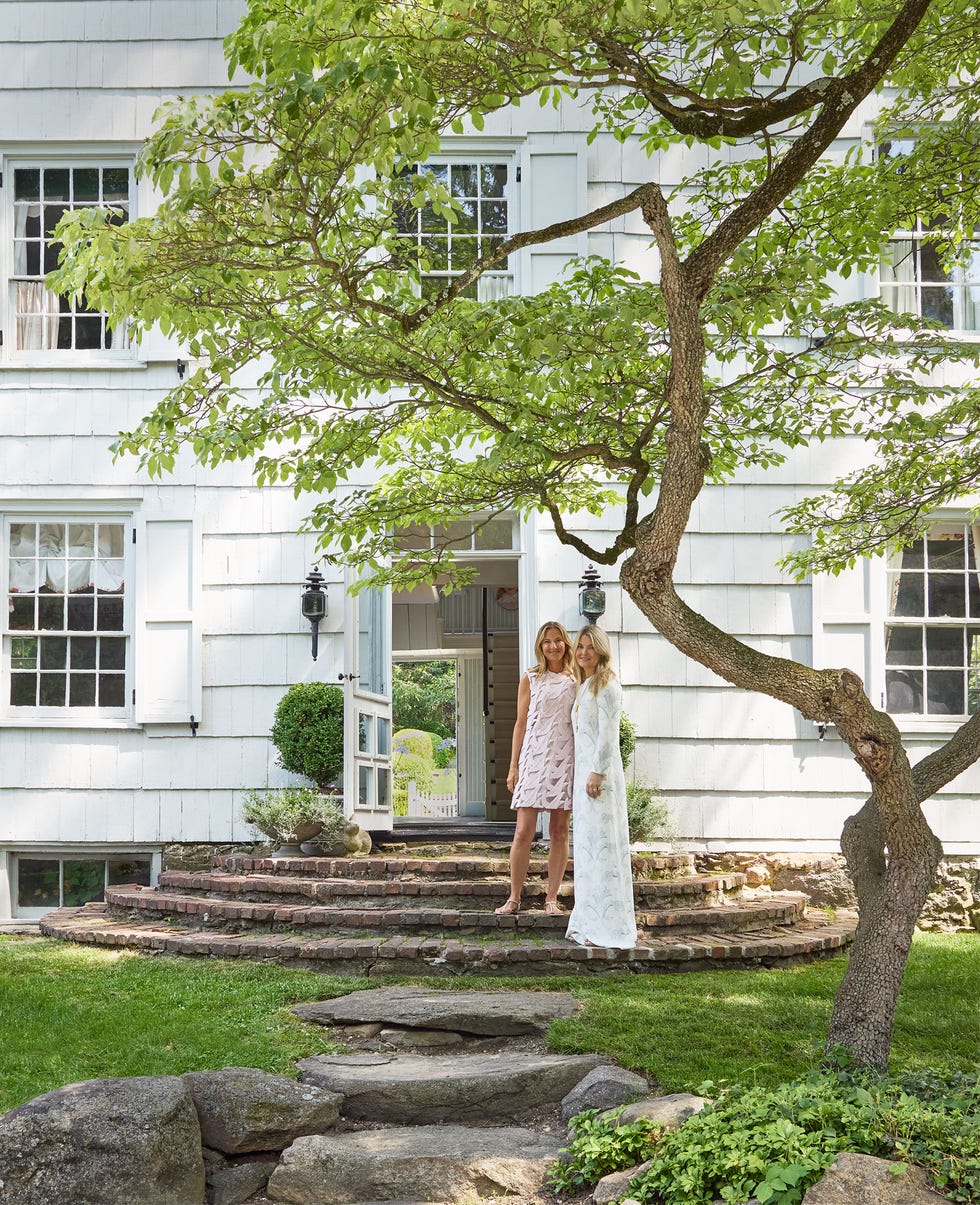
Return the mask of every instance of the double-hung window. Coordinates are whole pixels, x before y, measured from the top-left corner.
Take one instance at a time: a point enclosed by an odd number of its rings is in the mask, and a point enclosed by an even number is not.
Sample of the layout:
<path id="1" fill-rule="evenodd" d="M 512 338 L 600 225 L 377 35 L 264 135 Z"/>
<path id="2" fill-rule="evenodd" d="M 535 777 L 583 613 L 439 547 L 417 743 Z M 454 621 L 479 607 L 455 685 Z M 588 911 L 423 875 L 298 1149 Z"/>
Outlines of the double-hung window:
<path id="1" fill-rule="evenodd" d="M 880 293 L 882 299 L 894 313 L 911 313 L 936 321 L 947 329 L 965 332 L 980 332 L 980 239 L 968 239 L 959 245 L 954 262 L 950 263 L 941 250 L 948 234 L 949 222 L 940 215 L 927 221 L 910 214 L 908 226 L 895 232 L 882 253 L 880 268 Z M 879 146 L 879 154 L 885 157 L 900 158 L 910 153 L 913 145 L 910 140 L 897 139 Z"/>
<path id="2" fill-rule="evenodd" d="M 113 515 L 17 515 L 6 518 L 4 566 L 8 601 L 4 632 L 4 712 L 10 718 L 47 719 L 126 718 L 129 695 L 131 610 L 127 590 L 130 522 Z"/>
<path id="3" fill-rule="evenodd" d="M 513 163 L 504 155 L 486 157 L 441 158 L 417 165 L 410 174 L 431 176 L 446 188 L 453 199 L 455 215 L 453 220 L 435 210 L 431 203 L 419 208 L 407 205 L 398 210 L 397 228 L 400 235 L 412 245 L 422 271 L 422 297 L 438 295 L 453 280 L 501 245 L 511 231 Z M 513 291 L 513 274 L 507 262 L 502 261 L 464 289 L 464 295 L 486 301 L 506 296 Z"/>
<path id="4" fill-rule="evenodd" d="M 888 566 L 888 599 L 885 626 L 885 706 L 890 713 L 932 717 L 971 715 L 980 705 L 980 537 L 980 528 L 964 522 L 942 522 L 931 526 L 923 537 L 893 556 Z"/>
<path id="5" fill-rule="evenodd" d="M 3 341 L 9 351 L 34 355 L 72 352 L 107 355 L 128 351 L 127 330 L 110 327 L 105 314 L 74 298 L 53 292 L 46 283 L 46 275 L 56 268 L 61 245 L 54 236 L 55 227 L 64 214 L 83 208 L 106 207 L 112 210 L 111 222 L 125 222 L 131 214 L 132 180 L 128 162 L 8 162 L 4 190 L 10 199 L 8 213 L 10 277 L 8 287 L 8 322 Z"/>

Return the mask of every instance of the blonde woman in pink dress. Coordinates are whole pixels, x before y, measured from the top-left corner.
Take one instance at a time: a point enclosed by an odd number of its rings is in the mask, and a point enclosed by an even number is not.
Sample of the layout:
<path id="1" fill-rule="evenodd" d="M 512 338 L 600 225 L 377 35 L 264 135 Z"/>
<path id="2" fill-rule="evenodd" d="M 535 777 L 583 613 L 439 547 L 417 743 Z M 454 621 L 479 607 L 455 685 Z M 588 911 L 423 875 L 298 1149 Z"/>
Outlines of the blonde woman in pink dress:
<path id="1" fill-rule="evenodd" d="M 522 675 L 518 693 L 518 707 L 507 786 L 513 794 L 512 806 L 518 815 L 510 856 L 510 894 L 507 902 L 495 911 L 500 915 L 518 914 L 539 812 L 548 811 L 550 840 L 545 911 L 550 915 L 562 914 L 557 898 L 567 865 L 574 767 L 574 748 L 571 714 L 577 684 L 572 672 L 572 646 L 568 633 L 560 623 L 549 621 L 540 627 L 534 645 L 537 664 Z"/>

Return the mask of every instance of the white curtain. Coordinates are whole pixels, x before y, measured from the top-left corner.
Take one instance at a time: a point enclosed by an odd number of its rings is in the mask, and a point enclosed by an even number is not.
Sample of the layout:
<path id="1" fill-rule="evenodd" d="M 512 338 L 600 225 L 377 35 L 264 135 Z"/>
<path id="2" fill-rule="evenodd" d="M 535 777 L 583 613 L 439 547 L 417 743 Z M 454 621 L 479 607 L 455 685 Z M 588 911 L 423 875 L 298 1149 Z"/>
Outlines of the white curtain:
<path id="1" fill-rule="evenodd" d="M 43 280 L 34 279 L 15 281 L 16 345 L 19 350 L 48 350 L 57 348 L 60 307 L 60 296 L 48 289 Z M 14 277 L 23 277 L 27 275 L 28 242 L 26 232 L 28 219 L 33 218 L 40 222 L 42 209 L 39 203 L 24 204 L 19 202 L 14 208 Z M 43 256 L 43 240 L 35 243 Z"/>
<path id="2" fill-rule="evenodd" d="M 885 249 L 881 259 L 880 278 L 882 289 L 882 299 L 894 313 L 919 313 L 916 285 L 916 269 L 917 247 L 916 241 L 911 239 L 896 239 L 891 241 Z"/>
<path id="3" fill-rule="evenodd" d="M 9 555 L 9 588 L 17 592 L 35 592 L 40 586 L 57 593 L 72 593 L 97 589 L 103 592 L 116 592 L 122 588 L 124 580 L 124 563 L 122 555 L 122 524 L 100 524 L 96 546 L 94 524 L 71 524 L 71 543 L 66 545 L 66 524 L 41 523 L 37 529 L 33 524 L 12 525 Z"/>

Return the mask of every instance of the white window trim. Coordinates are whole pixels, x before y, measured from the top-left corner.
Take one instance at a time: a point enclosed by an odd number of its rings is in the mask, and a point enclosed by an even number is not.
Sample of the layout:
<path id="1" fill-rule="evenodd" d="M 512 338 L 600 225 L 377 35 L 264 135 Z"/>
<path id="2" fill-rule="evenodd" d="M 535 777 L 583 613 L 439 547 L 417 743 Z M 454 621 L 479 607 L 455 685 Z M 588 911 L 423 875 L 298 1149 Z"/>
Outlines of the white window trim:
<path id="1" fill-rule="evenodd" d="M 484 162 L 505 162 L 509 171 L 505 195 L 508 205 L 508 227 L 505 238 L 511 238 L 520 228 L 520 218 L 522 214 L 520 181 L 521 159 L 519 151 L 524 139 L 495 139 L 489 141 L 467 136 L 461 136 L 445 141 L 438 151 L 419 162 L 419 167 L 463 165 Z M 506 295 L 513 296 L 520 292 L 520 272 L 521 256 L 519 252 L 510 254 L 505 264 L 493 268 L 484 276 L 491 279 L 509 279 L 510 285 Z M 440 273 L 430 273 L 432 277 Z"/>
<path id="2" fill-rule="evenodd" d="M 11 672 L 9 648 L 11 633 L 4 627 L 0 681 L 0 719 L 7 728 L 126 729 L 137 727 L 133 702 L 136 617 L 134 591 L 131 585 L 124 593 L 123 634 L 127 640 L 125 695 L 126 704 L 124 709 L 16 707 L 9 703 L 9 688 Z M 26 521 L 32 519 L 69 522 L 102 517 L 125 524 L 124 542 L 125 578 L 131 584 L 135 579 L 135 561 L 132 539 L 136 516 L 134 503 L 115 500 L 86 502 L 67 500 L 2 505 L 0 512 L 0 546 L 2 553 L 0 580 L 4 600 L 8 597 L 8 570 L 7 537 L 10 522 Z"/>
<path id="3" fill-rule="evenodd" d="M 138 189 L 134 174 L 136 148 L 122 149 L 118 146 L 101 148 L 89 145 L 76 148 L 62 147 L 40 147 L 35 154 L 25 151 L 0 156 L 3 186 L 0 190 L 0 240 L 0 267 L 3 277 L 0 299 L 0 328 L 4 334 L 0 350 L 0 365 L 21 368 L 61 370 L 67 368 L 116 368 L 129 369 L 142 366 L 139 347 L 131 335 L 129 347 L 120 350 L 85 349 L 19 350 L 16 346 L 16 320 L 11 297 L 11 282 L 14 274 L 13 251 L 13 221 L 14 169 L 26 167 L 126 167 L 129 173 L 129 218 L 137 217 Z"/>
<path id="4" fill-rule="evenodd" d="M 883 556 L 860 559 L 852 569 L 844 570 L 836 579 L 826 574 L 815 574 L 812 579 L 812 664 L 818 669 L 848 667 L 863 678 L 868 696 L 873 705 L 885 710 L 885 630 L 890 618 L 888 614 L 888 560 Z M 930 715 L 906 713 L 889 713 L 903 735 L 925 739 L 952 733 L 966 721 L 967 715 Z M 932 523 L 969 523 L 970 502 L 965 498 L 963 507 L 939 510 L 931 516 Z"/>
<path id="5" fill-rule="evenodd" d="M 155 886 L 162 869 L 162 852 L 159 844 L 122 845 L 101 843 L 90 845 L 69 845 L 17 843 L 0 853 L 0 921 L 6 918 L 26 923 L 38 920 L 55 908 L 18 908 L 16 901 L 18 893 L 18 862 L 20 858 L 71 860 L 112 860 L 126 858 L 148 858 L 150 862 L 150 887 Z M 4 861 L 6 865 L 6 873 L 2 874 Z M 6 878 L 6 891 L 2 881 Z"/>
<path id="6" fill-rule="evenodd" d="M 945 329 L 948 336 L 964 343 L 980 343 L 980 330 L 951 327 Z M 897 241 L 916 241 L 921 237 L 916 231 L 905 228 L 896 228 L 886 239 L 881 249 L 882 257 L 889 243 Z M 877 155 L 878 144 L 883 140 L 872 125 L 865 125 L 863 135 L 863 140 L 872 155 Z M 886 297 L 881 290 L 881 267 L 879 262 L 879 267 L 869 274 L 869 281 L 875 297 L 887 305 Z M 914 140 L 914 133 L 894 131 L 892 136 L 897 139 Z M 915 283 L 917 297 L 921 298 L 921 280 Z M 918 317 L 922 317 L 921 306 L 915 311 L 909 311 Z"/>

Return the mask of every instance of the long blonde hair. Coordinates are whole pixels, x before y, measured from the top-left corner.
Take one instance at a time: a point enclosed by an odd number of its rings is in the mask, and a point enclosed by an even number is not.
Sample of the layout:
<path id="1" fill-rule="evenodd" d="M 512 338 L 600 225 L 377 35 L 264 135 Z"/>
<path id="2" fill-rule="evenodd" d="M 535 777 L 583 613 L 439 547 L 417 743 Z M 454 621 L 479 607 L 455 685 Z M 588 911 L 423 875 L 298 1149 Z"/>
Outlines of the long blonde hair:
<path id="1" fill-rule="evenodd" d="M 562 672 L 573 672 L 573 655 L 571 639 L 565 627 L 557 621 L 548 621 L 540 626 L 534 644 L 534 651 L 537 661 L 536 665 L 529 672 L 540 674 L 548 672 L 548 664 L 542 649 L 543 641 L 548 631 L 553 630 L 558 632 L 564 644 L 564 653 L 562 665 Z"/>
<path id="2" fill-rule="evenodd" d="M 611 663 L 611 647 L 609 639 L 605 632 L 595 625 L 586 625 L 578 633 L 575 640 L 576 649 L 583 636 L 588 636 L 599 659 L 599 663 L 591 677 L 587 678 L 576 660 L 573 665 L 577 682 L 589 681 L 590 688 L 596 696 L 615 676 Z"/>

